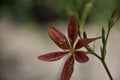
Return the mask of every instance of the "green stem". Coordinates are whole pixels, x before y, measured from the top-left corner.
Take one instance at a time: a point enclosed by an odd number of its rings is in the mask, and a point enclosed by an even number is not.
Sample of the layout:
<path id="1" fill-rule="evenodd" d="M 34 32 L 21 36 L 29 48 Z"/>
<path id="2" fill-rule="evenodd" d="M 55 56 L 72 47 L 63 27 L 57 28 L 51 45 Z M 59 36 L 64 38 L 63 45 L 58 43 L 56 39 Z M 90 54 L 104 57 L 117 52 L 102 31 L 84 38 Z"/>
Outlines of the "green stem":
<path id="1" fill-rule="evenodd" d="M 97 55 L 88 45 L 84 47 L 88 50 L 88 52 L 96 57 L 100 60 L 106 71 L 110 79 L 111 80 L 113 80 L 112 76 L 104 60 L 98 55 Z"/>
<path id="2" fill-rule="evenodd" d="M 88 45 L 84 47 L 88 50 L 89 54 L 91 54 L 95 56 L 99 59 L 101 59 L 101 57 L 94 52 L 90 47 L 89 45 Z"/>
<path id="3" fill-rule="evenodd" d="M 80 20 L 78 12 L 76 13 L 78 21 L 79 34 L 78 34 L 80 38 L 82 38 L 81 33 L 81 32 L 83 28 L 89 13 L 92 7 L 93 3 L 94 2 L 90 2 L 86 3 L 84 8 L 83 11 L 81 18 Z"/>
<path id="4" fill-rule="evenodd" d="M 113 80 L 112 76 L 105 62 L 105 60 L 104 62 L 100 56 L 99 56 L 94 52 L 91 53 L 91 54 L 98 58 L 101 62 L 108 75 L 110 79 L 111 80 Z M 87 49 L 88 51 L 88 48 Z M 91 50 L 92 50 L 92 49 L 91 48 Z"/>
<path id="5" fill-rule="evenodd" d="M 83 11 L 80 23 L 82 24 L 80 26 L 81 28 L 82 29 L 86 21 L 88 15 L 92 7 L 93 3 L 94 2 L 89 2 L 87 3 L 86 3 L 84 8 Z"/>
<path id="6" fill-rule="evenodd" d="M 106 52 L 106 48 L 108 39 L 110 32 L 111 28 L 108 28 L 108 29 L 106 37 L 105 42 L 103 45 L 103 52 L 102 50 L 103 57 L 102 55 L 103 60 L 105 60 Z"/>
<path id="7" fill-rule="evenodd" d="M 91 1 L 90 3 L 86 3 L 86 4 L 83 10 L 82 16 L 80 21 L 79 22 L 79 17 L 78 13 L 77 16 L 79 24 L 79 36 L 82 40 L 81 34 L 81 30 L 82 30 L 87 18 L 88 14 L 89 13 L 91 8 L 92 8 L 93 3 Z M 85 47 L 88 51 L 88 52 L 96 57 L 100 60 L 106 71 L 110 79 L 111 80 L 113 80 L 112 76 L 105 62 L 105 60 L 94 52 L 89 45 L 85 46 Z M 108 38 L 110 30 L 109 28 L 106 36 L 106 41 L 104 47 L 104 52 L 105 52 Z"/>
<path id="8" fill-rule="evenodd" d="M 77 19 L 78 23 L 78 34 L 80 38 L 82 38 L 81 34 L 80 25 L 80 20 L 78 12 L 76 12 Z"/>
<path id="9" fill-rule="evenodd" d="M 110 79 L 111 80 L 113 80 L 113 78 L 105 62 L 106 61 L 101 60 L 102 63 Z"/>

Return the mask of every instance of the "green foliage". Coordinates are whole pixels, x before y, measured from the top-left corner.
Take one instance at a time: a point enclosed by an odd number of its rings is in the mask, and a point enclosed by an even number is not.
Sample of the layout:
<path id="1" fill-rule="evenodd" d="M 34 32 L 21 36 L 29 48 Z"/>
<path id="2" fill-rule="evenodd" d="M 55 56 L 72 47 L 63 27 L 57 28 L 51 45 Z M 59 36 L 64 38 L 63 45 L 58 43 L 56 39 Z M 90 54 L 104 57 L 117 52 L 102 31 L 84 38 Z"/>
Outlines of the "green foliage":
<path id="1" fill-rule="evenodd" d="M 37 18 L 40 18 L 38 14 L 38 16 L 32 13 L 35 12 L 35 8 L 34 10 L 33 7 L 38 5 L 40 6 L 44 6 L 51 10 L 51 11 L 56 19 L 65 19 L 69 17 L 69 16 L 77 11 L 82 15 L 82 12 L 84 8 L 86 2 L 93 1 L 94 1 L 94 3 L 93 8 L 88 16 L 87 21 L 94 21 L 95 23 L 98 22 L 103 22 L 105 23 L 109 17 L 111 13 L 111 9 L 112 10 L 114 9 L 116 4 L 119 3 L 119 0 L 1 0 L 0 3 L 0 17 L 9 16 L 7 15 L 14 17 L 15 17 L 16 15 L 17 19 L 25 20 L 23 19 L 28 20 L 33 19 L 34 16 L 37 16 Z M 46 17 L 50 14 L 49 13 L 45 15 L 47 16 Z M 45 9 L 44 12 L 46 11 L 47 12 Z"/>
<path id="2" fill-rule="evenodd" d="M 103 27 L 101 31 L 102 33 L 101 32 L 102 38 L 102 46 L 100 46 L 101 56 L 100 56 L 94 51 L 94 47 L 93 49 L 88 45 L 84 47 L 88 50 L 89 54 L 91 54 L 98 58 L 101 62 L 110 79 L 111 80 L 113 80 L 113 78 L 106 64 L 105 58 L 106 60 L 107 49 L 106 49 L 109 36 L 111 29 L 118 20 L 119 20 L 120 16 L 120 6 L 118 6 L 112 13 L 112 14 L 109 20 L 108 21 L 108 26 L 106 31 Z M 85 11 L 83 10 L 83 13 L 82 18 L 84 15 L 84 13 L 86 17 L 80 19 L 83 19 L 80 21 L 84 21 L 81 23 L 85 23 L 88 15 L 89 13 L 89 11 Z M 83 38 L 86 38 L 86 34 L 87 35 L 84 31 L 83 33 Z M 80 33 L 78 34 L 81 39 L 81 34 Z M 90 5 L 88 8 L 91 7 Z M 88 5 L 84 6 L 86 7 Z M 84 26 L 84 25 L 85 24 L 81 25 Z M 80 29 L 79 32 L 81 31 Z M 83 9 L 85 9 L 86 10 L 86 8 Z"/>
<path id="3" fill-rule="evenodd" d="M 120 5 L 117 7 L 116 7 L 108 21 L 108 28 L 111 29 L 118 20 L 120 17 Z"/>

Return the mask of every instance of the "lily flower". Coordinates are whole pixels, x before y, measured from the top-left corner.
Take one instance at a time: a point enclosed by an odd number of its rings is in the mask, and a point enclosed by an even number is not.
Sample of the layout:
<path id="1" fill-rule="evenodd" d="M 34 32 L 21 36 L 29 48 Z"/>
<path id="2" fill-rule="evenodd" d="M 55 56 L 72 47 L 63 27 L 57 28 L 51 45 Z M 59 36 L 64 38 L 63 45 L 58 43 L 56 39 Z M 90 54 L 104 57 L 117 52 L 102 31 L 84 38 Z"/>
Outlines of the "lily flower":
<path id="1" fill-rule="evenodd" d="M 79 39 L 75 45 L 75 43 L 77 39 L 78 33 L 78 26 L 77 19 L 75 15 L 72 15 L 68 26 L 68 38 L 65 37 L 65 35 L 55 28 L 53 27 L 49 27 L 48 32 L 48 33 L 50 37 L 55 43 L 59 47 L 62 49 L 63 49 L 63 51 L 59 51 L 48 53 L 47 54 L 38 56 L 38 59 L 44 61 L 48 61 L 48 62 L 52 61 L 56 61 L 60 59 L 65 56 L 65 55 L 70 54 L 70 55 L 66 61 L 64 66 L 63 69 L 61 76 L 61 79 L 59 80 L 70 80 L 71 77 L 74 69 L 74 66 L 73 68 L 75 60 L 80 63 L 84 63 L 88 61 L 89 59 L 87 55 L 88 52 L 86 51 L 78 50 L 81 48 L 96 40 L 97 39 L 101 38 L 102 37 L 91 38 Z"/>

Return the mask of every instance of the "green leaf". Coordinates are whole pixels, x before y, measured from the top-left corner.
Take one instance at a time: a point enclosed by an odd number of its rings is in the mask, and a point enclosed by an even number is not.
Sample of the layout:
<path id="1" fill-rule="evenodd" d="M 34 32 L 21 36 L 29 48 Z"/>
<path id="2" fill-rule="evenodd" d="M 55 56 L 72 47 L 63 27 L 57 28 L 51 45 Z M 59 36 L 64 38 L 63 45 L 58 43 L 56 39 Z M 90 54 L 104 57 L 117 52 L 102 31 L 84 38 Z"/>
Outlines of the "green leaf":
<path id="1" fill-rule="evenodd" d="M 114 11 L 113 11 L 111 16 L 108 21 L 108 27 L 110 30 L 119 19 L 120 17 L 120 5 L 116 7 Z"/>
<path id="2" fill-rule="evenodd" d="M 101 53 L 101 57 L 103 57 L 103 50 L 102 46 L 100 47 Z"/>
<path id="3" fill-rule="evenodd" d="M 106 29 L 102 28 L 102 43 L 105 44 L 105 30 Z"/>

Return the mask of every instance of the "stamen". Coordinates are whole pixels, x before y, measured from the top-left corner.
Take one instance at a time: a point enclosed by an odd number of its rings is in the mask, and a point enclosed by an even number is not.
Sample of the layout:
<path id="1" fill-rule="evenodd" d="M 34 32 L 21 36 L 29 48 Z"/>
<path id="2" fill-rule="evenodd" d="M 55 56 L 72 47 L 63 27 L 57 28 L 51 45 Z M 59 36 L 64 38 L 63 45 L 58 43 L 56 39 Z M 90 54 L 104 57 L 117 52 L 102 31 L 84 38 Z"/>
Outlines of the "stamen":
<path id="1" fill-rule="evenodd" d="M 66 46 L 66 42 L 65 39 L 60 39 L 59 42 L 61 48 L 65 48 L 63 47 Z"/>
<path id="2" fill-rule="evenodd" d="M 59 42 L 60 44 L 64 44 L 65 43 L 65 39 L 60 39 Z"/>

